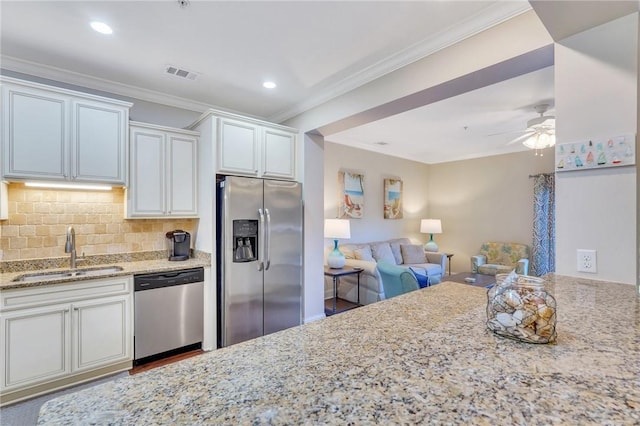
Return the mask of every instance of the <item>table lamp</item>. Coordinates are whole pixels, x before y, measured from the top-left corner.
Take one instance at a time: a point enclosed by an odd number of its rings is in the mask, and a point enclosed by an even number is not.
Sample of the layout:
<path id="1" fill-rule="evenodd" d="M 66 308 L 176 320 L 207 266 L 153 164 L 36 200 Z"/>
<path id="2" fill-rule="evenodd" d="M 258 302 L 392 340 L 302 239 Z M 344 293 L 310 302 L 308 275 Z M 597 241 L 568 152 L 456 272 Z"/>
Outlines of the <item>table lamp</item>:
<path id="1" fill-rule="evenodd" d="M 434 252 L 438 252 L 438 247 L 433 238 L 434 233 L 438 234 L 442 232 L 441 220 L 437 219 L 423 219 L 421 221 L 420 232 L 430 234 L 430 240 L 426 243 L 424 247 L 425 251 Z"/>
<path id="2" fill-rule="evenodd" d="M 334 249 L 328 254 L 327 263 L 330 268 L 338 269 L 344 267 L 345 263 L 345 258 L 338 248 L 338 238 L 346 239 L 350 238 L 350 224 L 349 220 L 343 219 L 325 219 L 324 230 L 324 238 L 334 238 Z"/>

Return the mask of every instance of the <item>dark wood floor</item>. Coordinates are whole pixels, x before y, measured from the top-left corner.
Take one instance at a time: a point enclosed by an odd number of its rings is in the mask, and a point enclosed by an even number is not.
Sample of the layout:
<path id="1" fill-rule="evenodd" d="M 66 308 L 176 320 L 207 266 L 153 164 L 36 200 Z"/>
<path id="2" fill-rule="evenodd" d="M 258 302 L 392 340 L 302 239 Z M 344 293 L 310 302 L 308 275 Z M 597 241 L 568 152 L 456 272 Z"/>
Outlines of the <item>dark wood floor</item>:
<path id="1" fill-rule="evenodd" d="M 336 302 L 336 310 L 335 314 L 339 313 L 358 307 L 358 305 L 343 299 L 338 298 Z M 333 311 L 333 298 L 325 299 L 325 315 L 329 316 L 334 314 Z"/>
<path id="2" fill-rule="evenodd" d="M 205 352 L 200 349 L 176 355 L 166 358 L 138 366 L 136 366 L 129 370 L 129 374 L 132 375 L 155 368 L 168 364 L 199 355 Z"/>

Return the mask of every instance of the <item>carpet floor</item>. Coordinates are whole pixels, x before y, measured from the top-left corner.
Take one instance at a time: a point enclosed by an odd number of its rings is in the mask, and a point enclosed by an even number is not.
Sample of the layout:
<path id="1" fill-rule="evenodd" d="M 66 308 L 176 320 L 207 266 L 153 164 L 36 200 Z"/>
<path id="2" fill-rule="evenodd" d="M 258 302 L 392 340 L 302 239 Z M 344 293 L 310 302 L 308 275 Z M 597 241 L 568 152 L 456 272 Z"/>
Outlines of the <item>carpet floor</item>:
<path id="1" fill-rule="evenodd" d="M 47 401 L 63 395 L 94 386 L 123 377 L 129 376 L 127 372 L 120 373 L 76 386 L 52 393 L 0 408 L 0 425 L 5 426 L 32 426 L 36 425 L 41 406 Z"/>

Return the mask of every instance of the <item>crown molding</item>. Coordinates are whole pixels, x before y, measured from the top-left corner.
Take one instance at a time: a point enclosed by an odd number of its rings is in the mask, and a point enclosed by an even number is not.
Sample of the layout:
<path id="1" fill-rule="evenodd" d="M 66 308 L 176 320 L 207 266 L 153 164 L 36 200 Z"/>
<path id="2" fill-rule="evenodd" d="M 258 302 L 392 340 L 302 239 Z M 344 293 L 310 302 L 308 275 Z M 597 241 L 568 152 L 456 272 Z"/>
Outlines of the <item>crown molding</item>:
<path id="1" fill-rule="evenodd" d="M 383 76 L 475 35 L 532 9 L 528 1 L 500 1 L 459 23 L 442 31 L 435 36 L 418 42 L 381 61 L 321 90 L 317 90 L 318 94 L 310 97 L 288 109 L 268 117 L 269 121 L 280 123 L 344 94 Z"/>
<path id="2" fill-rule="evenodd" d="M 193 111 L 202 112 L 210 108 L 223 108 L 159 92 L 95 77 L 80 73 L 4 55 L 0 55 L 0 68 L 12 71 L 67 84 L 105 92 L 122 96 Z"/>

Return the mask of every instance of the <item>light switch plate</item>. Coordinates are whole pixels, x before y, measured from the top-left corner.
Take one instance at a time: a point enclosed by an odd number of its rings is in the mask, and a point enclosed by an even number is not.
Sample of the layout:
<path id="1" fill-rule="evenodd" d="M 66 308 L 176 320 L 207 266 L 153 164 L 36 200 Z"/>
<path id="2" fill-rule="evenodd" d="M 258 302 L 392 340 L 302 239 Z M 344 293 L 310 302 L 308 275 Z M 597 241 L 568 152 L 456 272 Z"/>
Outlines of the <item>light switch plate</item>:
<path id="1" fill-rule="evenodd" d="M 577 271 L 582 272 L 593 273 L 597 273 L 597 263 L 596 250 L 584 249 L 577 249 Z"/>

